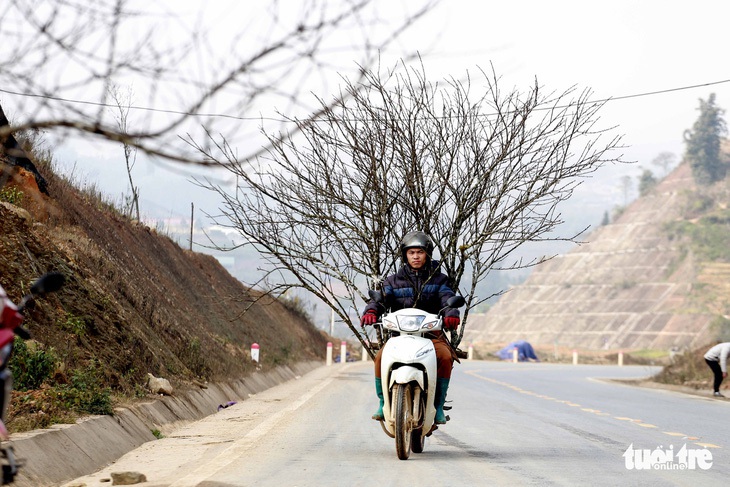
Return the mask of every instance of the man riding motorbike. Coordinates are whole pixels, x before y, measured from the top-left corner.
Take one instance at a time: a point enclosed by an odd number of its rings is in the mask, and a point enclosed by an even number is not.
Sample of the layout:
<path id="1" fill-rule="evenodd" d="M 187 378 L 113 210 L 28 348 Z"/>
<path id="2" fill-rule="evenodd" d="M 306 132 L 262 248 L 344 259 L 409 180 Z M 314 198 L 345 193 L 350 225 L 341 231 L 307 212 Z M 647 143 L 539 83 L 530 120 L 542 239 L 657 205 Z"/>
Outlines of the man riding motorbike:
<path id="1" fill-rule="evenodd" d="M 366 306 L 361 321 L 362 326 L 375 324 L 383 312 L 387 310 L 394 311 L 405 308 L 417 308 L 433 314 L 439 313 L 446 305 L 447 300 L 455 294 L 448 284 L 447 276 L 439 270 L 439 263 L 432 259 L 434 245 L 432 241 L 424 232 L 414 231 L 404 235 L 400 246 L 402 265 L 398 272 L 387 277 L 383 284 L 383 304 L 370 301 Z M 446 424 L 446 419 L 443 408 L 451 376 L 454 358 L 453 350 L 440 331 L 435 331 L 431 337 L 437 357 L 437 384 L 435 396 L 436 415 L 435 424 Z M 372 418 L 376 420 L 383 420 L 384 399 L 382 390 L 381 365 L 382 347 L 375 356 L 375 385 L 380 404 L 378 409 Z M 459 310 L 448 308 L 443 319 L 443 328 L 451 330 L 458 328 L 460 321 Z"/>

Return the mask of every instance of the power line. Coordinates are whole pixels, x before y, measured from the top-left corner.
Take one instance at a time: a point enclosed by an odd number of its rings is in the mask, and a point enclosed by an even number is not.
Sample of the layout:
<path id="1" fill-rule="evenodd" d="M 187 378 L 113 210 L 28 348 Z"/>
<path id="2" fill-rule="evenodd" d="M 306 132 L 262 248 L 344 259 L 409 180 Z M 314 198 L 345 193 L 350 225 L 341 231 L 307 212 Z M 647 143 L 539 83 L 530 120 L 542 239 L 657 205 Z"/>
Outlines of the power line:
<path id="1" fill-rule="evenodd" d="M 35 98 L 40 98 L 63 102 L 72 104 L 87 105 L 110 108 L 115 108 L 119 105 L 82 100 L 70 99 L 48 95 L 24 93 L 7 90 L 0 88 L 0 92 L 12 95 Z M 260 118 L 246 117 L 239 117 L 223 114 L 214 114 L 194 113 L 175 110 L 151 108 L 152 107 L 144 107 L 133 105 L 126 108 L 143 111 L 191 116 L 208 117 L 214 117 L 229 118 L 243 120 L 256 120 Z"/>
<path id="2" fill-rule="evenodd" d="M 692 89 L 722 84 L 730 82 L 730 78 L 725 80 L 711 82 L 700 84 L 668 89 L 655 91 L 636 94 L 613 97 L 602 100 L 595 101 L 599 103 L 602 102 L 614 101 L 633 98 L 648 96 Z"/>
<path id="3" fill-rule="evenodd" d="M 197 113 L 166 109 L 162 109 L 132 105 L 129 105 L 129 109 L 194 117 L 219 118 L 226 118 L 245 121 L 264 120 L 280 122 L 287 122 L 291 120 L 268 117 L 242 117 L 219 113 Z M 584 103 L 607 103 L 609 102 L 656 95 L 688 90 L 723 84 L 730 83 L 730 79 L 723 80 L 666 89 L 607 98 L 589 101 Z M 84 105 L 112 108 L 116 108 L 117 105 L 105 103 L 82 100 L 70 99 L 48 95 L 17 92 L 0 88 L 0 92 L 12 95 L 26 97 L 47 99 L 66 103 Z"/>

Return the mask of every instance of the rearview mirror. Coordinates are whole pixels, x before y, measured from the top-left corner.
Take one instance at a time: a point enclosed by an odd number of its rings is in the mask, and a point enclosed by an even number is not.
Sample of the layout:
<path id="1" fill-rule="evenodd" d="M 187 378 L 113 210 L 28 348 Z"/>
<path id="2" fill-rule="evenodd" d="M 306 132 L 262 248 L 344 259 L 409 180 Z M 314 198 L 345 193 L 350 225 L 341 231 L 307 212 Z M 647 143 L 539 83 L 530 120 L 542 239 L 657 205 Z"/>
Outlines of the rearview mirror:
<path id="1" fill-rule="evenodd" d="M 63 274 L 56 272 L 51 272 L 42 276 L 31 285 L 31 293 L 38 296 L 57 291 L 64 285 L 66 279 Z"/>

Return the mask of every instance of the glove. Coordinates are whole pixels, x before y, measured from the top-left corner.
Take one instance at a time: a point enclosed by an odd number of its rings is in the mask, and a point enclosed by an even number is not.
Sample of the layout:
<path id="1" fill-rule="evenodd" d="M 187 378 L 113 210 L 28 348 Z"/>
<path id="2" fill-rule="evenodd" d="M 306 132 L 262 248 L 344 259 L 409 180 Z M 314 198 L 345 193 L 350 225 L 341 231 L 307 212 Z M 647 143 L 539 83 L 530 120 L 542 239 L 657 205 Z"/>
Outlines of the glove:
<path id="1" fill-rule="evenodd" d="M 444 328 L 449 330 L 453 330 L 457 329 L 460 323 L 460 318 L 455 316 L 446 316 L 443 321 L 444 327 Z"/>
<path id="2" fill-rule="evenodd" d="M 367 310 L 363 315 L 361 318 L 361 326 L 369 325 L 373 325 L 377 322 L 378 318 L 377 313 L 373 310 Z"/>

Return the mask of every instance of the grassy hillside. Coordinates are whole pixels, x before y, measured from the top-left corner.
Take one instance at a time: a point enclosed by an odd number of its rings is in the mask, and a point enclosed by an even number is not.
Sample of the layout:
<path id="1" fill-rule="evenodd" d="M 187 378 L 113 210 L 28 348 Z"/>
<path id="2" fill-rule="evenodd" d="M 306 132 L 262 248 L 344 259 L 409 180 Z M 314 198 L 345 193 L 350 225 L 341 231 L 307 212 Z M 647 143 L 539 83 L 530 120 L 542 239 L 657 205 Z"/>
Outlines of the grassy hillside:
<path id="1" fill-rule="evenodd" d="M 716 340 L 730 340 L 730 247 L 727 242 L 730 235 L 730 177 L 705 187 L 696 183 L 689 164 L 685 162 L 629 206 L 613 221 L 594 230 L 586 239 L 586 243 L 536 268 L 526 281 L 510 290 L 487 313 L 474 315 L 467 332 L 475 343 L 504 343 L 517 339 L 526 339 L 536 346 L 561 346 L 586 350 L 604 350 L 608 352 L 641 350 L 704 349 Z"/>
<path id="2" fill-rule="evenodd" d="M 730 253 L 730 246 L 727 241 L 730 236 L 730 179 L 726 179 L 708 187 L 703 187 L 683 192 L 682 218 L 664 225 L 664 230 L 671 240 L 678 242 L 681 247 L 683 259 L 693 259 L 696 263 L 696 274 L 690 294 L 691 303 L 696 308 L 715 316 L 710 326 L 712 338 L 724 341 L 730 339 Z"/>
<path id="3" fill-rule="evenodd" d="M 681 242 L 684 259 L 693 258 L 697 263 L 697 274 L 690 293 L 690 301 L 696 308 L 716 316 L 709 325 L 711 340 L 703 346 L 685 350 L 654 379 L 658 382 L 685 386 L 703 390 L 711 390 L 712 375 L 703 358 L 704 353 L 713 345 L 718 342 L 730 341 L 730 246 L 728 242 L 730 235 L 730 176 L 714 184 L 683 192 L 684 202 L 682 210 L 682 218 L 665 225 L 664 230 L 671 239 Z M 730 151 L 730 143 L 725 143 L 725 154 Z"/>
<path id="4" fill-rule="evenodd" d="M 114 404 L 147 394 L 144 388 L 147 373 L 167 378 L 179 389 L 204 381 L 224 381 L 250 373 L 258 366 L 263 368 L 322 357 L 328 339 L 314 328 L 296 304 L 274 300 L 244 286 L 234 278 L 212 257 L 184 250 L 167 237 L 127 219 L 97 195 L 79 191 L 44 164 L 36 164 L 47 183 L 47 194 L 41 193 L 31 173 L 0 163 L 6 177 L 0 179 L 0 283 L 16 303 L 36 277 L 48 271 L 61 271 L 69 280 L 64 289 L 40 302 L 26 320 L 34 340 L 18 344 L 11 366 L 17 379 L 11 407 L 9 429 L 17 431 L 71 420 L 79 414 L 110 412 Z M 252 363 L 249 352 L 253 341 L 261 346 L 261 364 Z"/>

